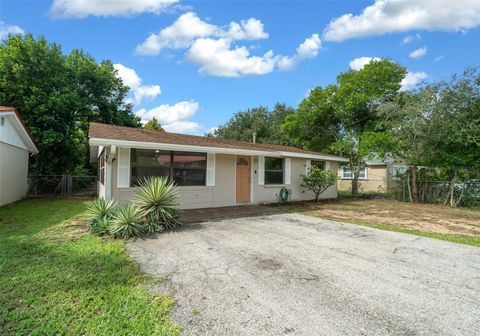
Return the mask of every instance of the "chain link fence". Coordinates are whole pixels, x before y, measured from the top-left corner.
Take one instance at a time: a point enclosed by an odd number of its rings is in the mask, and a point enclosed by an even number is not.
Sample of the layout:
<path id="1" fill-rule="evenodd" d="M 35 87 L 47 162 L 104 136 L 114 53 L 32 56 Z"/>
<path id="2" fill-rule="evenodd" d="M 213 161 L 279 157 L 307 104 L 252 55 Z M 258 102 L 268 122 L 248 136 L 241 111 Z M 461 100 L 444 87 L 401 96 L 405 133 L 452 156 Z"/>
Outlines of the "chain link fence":
<path id="1" fill-rule="evenodd" d="M 451 183 L 447 181 L 417 181 L 419 202 L 425 203 L 448 204 L 451 196 Z M 480 207 L 480 181 L 470 181 L 457 183 L 453 186 L 453 198 L 456 206 L 475 207 Z M 396 198 L 405 201 L 411 200 L 411 187 L 407 180 L 402 180 L 393 193 Z"/>
<path id="2" fill-rule="evenodd" d="M 68 175 L 35 175 L 29 176 L 28 183 L 28 196 L 45 196 L 60 195 L 83 196 L 95 196 L 97 193 L 97 189 L 96 176 L 76 176 L 66 174 Z"/>

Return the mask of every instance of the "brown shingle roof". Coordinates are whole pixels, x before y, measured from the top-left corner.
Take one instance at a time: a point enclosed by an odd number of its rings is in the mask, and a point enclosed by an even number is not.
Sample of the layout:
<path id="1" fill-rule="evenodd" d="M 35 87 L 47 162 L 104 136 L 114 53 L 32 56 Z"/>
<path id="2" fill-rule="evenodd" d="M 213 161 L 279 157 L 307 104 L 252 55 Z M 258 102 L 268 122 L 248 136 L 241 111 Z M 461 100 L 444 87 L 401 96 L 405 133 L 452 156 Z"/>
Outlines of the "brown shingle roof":
<path id="1" fill-rule="evenodd" d="M 332 159 L 339 158 L 338 156 L 330 155 L 317 152 L 304 150 L 296 147 L 278 145 L 255 143 L 228 140 L 219 138 L 190 135 L 166 132 L 161 132 L 136 128 L 117 126 L 99 123 L 91 122 L 89 130 L 89 138 L 111 139 L 129 141 L 146 142 L 198 146 L 248 150 L 263 151 L 277 151 L 328 156 L 332 157 Z"/>

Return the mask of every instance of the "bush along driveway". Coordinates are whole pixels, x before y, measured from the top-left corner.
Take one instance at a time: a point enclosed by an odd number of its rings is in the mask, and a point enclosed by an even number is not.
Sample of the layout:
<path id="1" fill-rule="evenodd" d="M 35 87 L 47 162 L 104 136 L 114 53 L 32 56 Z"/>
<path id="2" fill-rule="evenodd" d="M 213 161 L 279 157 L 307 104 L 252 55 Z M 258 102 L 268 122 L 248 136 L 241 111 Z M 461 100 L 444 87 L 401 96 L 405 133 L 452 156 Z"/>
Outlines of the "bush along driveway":
<path id="1" fill-rule="evenodd" d="M 156 287 L 159 293 L 169 291 L 177 301 L 172 312 L 172 319 L 181 325 L 187 335 L 462 335 L 480 335 L 480 249 L 476 247 L 402 233 L 380 230 L 296 214 L 285 214 L 225 219 L 188 224 L 178 231 L 161 234 L 156 239 L 138 240 L 128 245 L 143 271 L 166 280 Z"/>
<path id="2" fill-rule="evenodd" d="M 180 329 L 168 320 L 167 315 L 173 304 L 172 299 L 162 296 L 151 296 L 145 287 L 157 281 L 140 275 L 136 265 L 126 254 L 123 241 L 97 237 L 88 232 L 85 216 L 86 199 L 63 199 L 27 200 L 0 209 L 0 335 L 7 335 L 81 335 L 177 335 Z"/>

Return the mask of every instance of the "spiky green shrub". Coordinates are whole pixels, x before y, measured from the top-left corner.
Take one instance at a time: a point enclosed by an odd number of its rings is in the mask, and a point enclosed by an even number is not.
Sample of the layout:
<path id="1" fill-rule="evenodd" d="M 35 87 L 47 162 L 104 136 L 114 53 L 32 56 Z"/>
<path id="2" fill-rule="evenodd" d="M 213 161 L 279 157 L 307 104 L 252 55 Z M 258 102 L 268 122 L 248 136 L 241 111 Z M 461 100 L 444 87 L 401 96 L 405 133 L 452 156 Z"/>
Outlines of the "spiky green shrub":
<path id="1" fill-rule="evenodd" d="M 100 236 L 109 234 L 109 230 L 111 222 L 111 217 L 109 216 L 105 216 L 101 218 L 93 221 L 91 221 L 90 226 L 91 232 Z"/>
<path id="2" fill-rule="evenodd" d="M 159 228 L 163 228 L 168 230 L 178 228 L 181 224 L 179 218 L 179 211 L 177 210 L 178 202 L 178 191 L 173 181 L 169 181 L 166 177 L 151 177 L 145 179 L 140 185 L 137 191 L 135 199 L 135 203 L 141 214 L 145 219 L 149 226 L 151 231 L 155 232 Z"/>
<path id="3" fill-rule="evenodd" d="M 117 204 L 113 201 L 107 201 L 103 198 L 97 198 L 97 199 L 90 201 L 87 206 L 87 211 L 90 218 L 95 219 L 99 219 L 101 218 L 112 214 Z"/>
<path id="4" fill-rule="evenodd" d="M 103 198 L 98 198 L 88 203 L 87 209 L 87 213 L 90 220 L 90 230 L 94 233 L 100 235 L 107 234 L 111 218 L 116 208 L 116 202 L 112 201 L 107 201 Z"/>
<path id="5" fill-rule="evenodd" d="M 127 203 L 121 207 L 115 212 L 113 216 L 109 227 L 109 231 L 114 237 L 126 239 L 132 237 L 140 237 L 144 235 L 147 231 L 146 226 L 143 220 L 141 215 L 135 206 L 131 204 Z"/>

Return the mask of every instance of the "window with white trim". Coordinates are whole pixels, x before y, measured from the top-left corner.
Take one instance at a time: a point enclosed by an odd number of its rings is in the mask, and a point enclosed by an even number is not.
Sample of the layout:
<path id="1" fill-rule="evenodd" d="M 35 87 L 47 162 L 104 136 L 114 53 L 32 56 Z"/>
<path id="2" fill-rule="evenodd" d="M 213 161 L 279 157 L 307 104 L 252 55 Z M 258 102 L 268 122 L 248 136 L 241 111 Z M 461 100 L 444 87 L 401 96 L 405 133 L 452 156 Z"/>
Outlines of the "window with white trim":
<path id="1" fill-rule="evenodd" d="M 326 162 L 324 161 L 318 161 L 312 160 L 311 162 L 311 166 L 315 166 L 323 170 L 325 170 L 326 166 Z"/>
<path id="2" fill-rule="evenodd" d="M 390 167 L 390 172 L 392 179 L 397 180 L 401 178 L 406 172 L 407 171 L 407 167 L 403 165 L 396 165 Z"/>
<path id="3" fill-rule="evenodd" d="M 207 153 L 166 151 L 142 149 L 131 149 L 131 185 L 136 186 L 147 177 L 156 176 L 165 176 L 174 180 L 177 185 L 182 186 L 206 186 Z"/>
<path id="4" fill-rule="evenodd" d="M 269 185 L 284 184 L 284 159 L 282 158 L 265 157 L 264 183 L 265 185 Z"/>
<path id="5" fill-rule="evenodd" d="M 345 179 L 353 179 L 353 173 L 350 167 L 343 167 L 342 170 L 342 178 Z M 359 173 L 359 179 L 366 179 L 366 167 L 361 167 Z"/>

